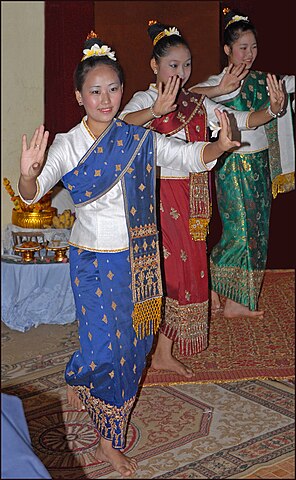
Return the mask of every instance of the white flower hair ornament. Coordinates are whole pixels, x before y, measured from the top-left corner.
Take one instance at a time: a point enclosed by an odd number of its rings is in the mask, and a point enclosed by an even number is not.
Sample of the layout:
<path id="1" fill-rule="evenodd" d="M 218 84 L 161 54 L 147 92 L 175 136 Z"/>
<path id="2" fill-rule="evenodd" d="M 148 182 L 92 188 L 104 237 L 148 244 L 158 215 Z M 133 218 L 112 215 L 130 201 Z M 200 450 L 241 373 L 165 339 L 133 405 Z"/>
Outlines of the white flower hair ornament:
<path id="1" fill-rule="evenodd" d="M 106 45 L 102 45 L 100 48 L 98 44 L 94 44 L 90 49 L 84 49 L 83 52 L 84 55 L 81 60 L 82 61 L 93 56 L 108 56 L 111 60 L 116 61 L 115 52 L 110 50 L 112 49 Z"/>
<path id="2" fill-rule="evenodd" d="M 180 33 L 176 27 L 169 27 L 169 29 L 165 29 L 165 31 L 164 29 L 165 35 L 169 36 L 172 35 L 176 35 L 180 36 Z"/>
<path id="3" fill-rule="evenodd" d="M 240 21 L 244 21 L 249 22 L 249 18 L 248 17 L 244 17 L 239 15 L 236 15 L 231 18 L 231 19 L 227 24 L 225 28 L 226 29 L 230 24 Z"/>
<path id="4" fill-rule="evenodd" d="M 153 42 L 154 47 L 158 41 L 165 36 L 167 36 L 176 35 L 181 37 L 181 35 L 177 28 L 175 27 L 170 27 L 167 29 L 165 29 L 158 34 L 155 38 Z"/>
<path id="5" fill-rule="evenodd" d="M 221 129 L 221 127 L 217 124 L 213 123 L 215 122 L 209 121 L 209 126 L 212 132 L 211 137 L 212 138 L 217 138 L 218 134 Z"/>

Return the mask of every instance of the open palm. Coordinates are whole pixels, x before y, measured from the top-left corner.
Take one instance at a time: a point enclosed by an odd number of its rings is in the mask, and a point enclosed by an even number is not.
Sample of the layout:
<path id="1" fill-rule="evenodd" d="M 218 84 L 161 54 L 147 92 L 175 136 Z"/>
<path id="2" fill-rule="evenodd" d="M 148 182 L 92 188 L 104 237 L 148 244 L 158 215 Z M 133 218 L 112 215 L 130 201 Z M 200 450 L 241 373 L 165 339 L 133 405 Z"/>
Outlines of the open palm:
<path id="1" fill-rule="evenodd" d="M 44 131 L 44 126 L 40 125 L 35 131 L 28 147 L 27 140 L 27 136 L 23 134 L 22 141 L 22 151 L 20 165 L 21 175 L 32 178 L 38 176 L 43 166 L 45 153 L 48 141 L 49 133 L 48 131 Z"/>

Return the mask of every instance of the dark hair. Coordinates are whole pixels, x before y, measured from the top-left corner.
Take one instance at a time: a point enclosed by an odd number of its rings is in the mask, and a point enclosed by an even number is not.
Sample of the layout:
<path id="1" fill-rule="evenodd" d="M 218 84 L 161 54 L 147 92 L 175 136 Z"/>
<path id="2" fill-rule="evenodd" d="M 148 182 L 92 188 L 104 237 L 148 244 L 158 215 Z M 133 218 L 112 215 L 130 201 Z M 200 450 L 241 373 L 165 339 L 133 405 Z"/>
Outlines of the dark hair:
<path id="1" fill-rule="evenodd" d="M 154 45 L 151 58 L 153 58 L 157 61 L 162 57 L 166 56 L 168 54 L 168 50 L 172 47 L 180 45 L 183 45 L 190 51 L 189 45 L 182 36 L 176 35 L 174 34 L 169 36 L 165 35 Z M 157 35 L 166 29 L 173 28 L 172 26 L 162 24 L 157 22 L 153 24 L 148 27 L 148 33 L 153 42 L 156 37 Z"/>
<path id="2" fill-rule="evenodd" d="M 85 79 L 87 73 L 98 65 L 107 65 L 111 67 L 117 74 L 119 78 L 121 84 L 123 84 L 124 78 L 123 71 L 121 66 L 117 60 L 113 60 L 106 55 L 104 56 L 94 56 L 89 57 L 82 61 L 80 61 L 75 70 L 73 78 L 75 90 L 81 92 Z M 96 44 L 100 47 L 107 44 L 98 38 L 90 38 L 85 41 L 84 45 L 84 49 L 89 49 Z"/>
<path id="3" fill-rule="evenodd" d="M 248 20 L 240 20 L 233 22 L 228 25 L 228 24 L 235 15 L 246 17 L 247 16 L 240 13 L 229 10 L 224 16 L 224 31 L 223 44 L 231 47 L 234 42 L 241 36 L 241 34 L 247 31 L 251 31 L 254 35 L 257 41 L 257 33 L 255 28 L 253 24 Z"/>

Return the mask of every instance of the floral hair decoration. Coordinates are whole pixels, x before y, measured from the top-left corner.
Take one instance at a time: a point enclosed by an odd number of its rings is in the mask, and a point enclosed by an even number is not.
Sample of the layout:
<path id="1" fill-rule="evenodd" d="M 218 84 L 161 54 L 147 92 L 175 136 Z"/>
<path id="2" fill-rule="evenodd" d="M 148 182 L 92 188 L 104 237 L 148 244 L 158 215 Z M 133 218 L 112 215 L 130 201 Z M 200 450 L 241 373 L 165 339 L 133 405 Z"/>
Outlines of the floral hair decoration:
<path id="1" fill-rule="evenodd" d="M 249 22 L 249 18 L 248 17 L 244 17 L 239 15 L 236 15 L 231 18 L 231 19 L 227 24 L 225 28 L 226 29 L 230 24 L 240 21 L 244 21 Z"/>
<path id="2" fill-rule="evenodd" d="M 167 29 L 165 29 L 158 34 L 155 38 L 153 42 L 154 47 L 158 41 L 165 36 L 177 35 L 181 37 L 181 35 L 177 28 L 175 27 L 170 27 Z"/>
<path id="3" fill-rule="evenodd" d="M 111 60 L 116 61 L 115 52 L 110 50 L 112 49 L 106 45 L 102 45 L 101 48 L 98 44 L 94 44 L 90 49 L 84 49 L 83 52 L 84 55 L 81 60 L 82 61 L 93 56 L 108 56 Z"/>

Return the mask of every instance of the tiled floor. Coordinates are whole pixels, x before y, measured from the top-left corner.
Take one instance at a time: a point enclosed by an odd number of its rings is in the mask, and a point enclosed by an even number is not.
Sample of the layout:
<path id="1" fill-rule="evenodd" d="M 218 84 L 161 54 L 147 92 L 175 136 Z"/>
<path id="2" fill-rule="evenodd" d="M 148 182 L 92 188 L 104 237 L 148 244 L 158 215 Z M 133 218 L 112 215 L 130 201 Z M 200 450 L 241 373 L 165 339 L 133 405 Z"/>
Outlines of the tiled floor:
<path id="1" fill-rule="evenodd" d="M 276 479 L 281 480 L 285 479 L 294 480 L 295 478 L 295 457 L 294 456 L 283 460 L 272 466 L 268 466 L 260 468 L 253 472 L 253 473 L 241 478 L 248 479 L 263 479 L 267 480 Z"/>

